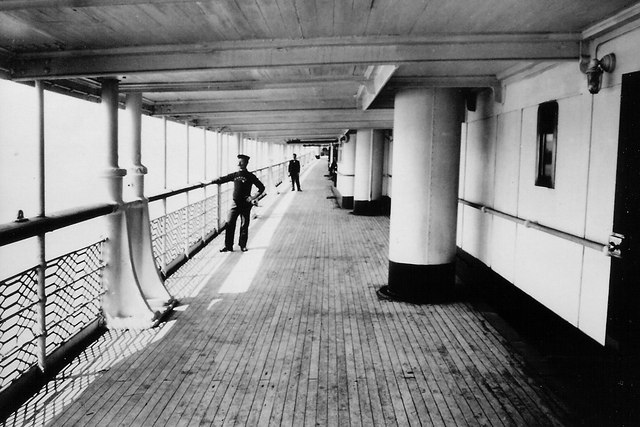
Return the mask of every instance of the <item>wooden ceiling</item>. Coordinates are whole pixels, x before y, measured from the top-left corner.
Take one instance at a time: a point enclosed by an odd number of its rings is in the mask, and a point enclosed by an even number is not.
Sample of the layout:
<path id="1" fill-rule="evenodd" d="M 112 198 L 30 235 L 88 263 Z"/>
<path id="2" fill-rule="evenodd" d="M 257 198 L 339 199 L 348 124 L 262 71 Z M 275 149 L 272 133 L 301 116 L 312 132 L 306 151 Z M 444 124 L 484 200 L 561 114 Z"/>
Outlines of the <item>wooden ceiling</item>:
<path id="1" fill-rule="evenodd" d="M 0 0 L 0 72 L 2 77 L 20 81 L 44 80 L 50 88 L 96 99 L 102 77 L 118 77 L 122 93 L 142 92 L 146 112 L 230 132 L 244 132 L 260 139 L 282 142 L 292 139 L 311 140 L 338 137 L 350 128 L 391 128 L 393 91 L 405 87 L 440 86 L 500 90 L 501 80 L 541 64 L 578 60 L 586 42 L 594 35 L 594 26 L 606 19 L 621 22 L 638 14 L 638 2 L 620 0 L 160 0 Z"/>

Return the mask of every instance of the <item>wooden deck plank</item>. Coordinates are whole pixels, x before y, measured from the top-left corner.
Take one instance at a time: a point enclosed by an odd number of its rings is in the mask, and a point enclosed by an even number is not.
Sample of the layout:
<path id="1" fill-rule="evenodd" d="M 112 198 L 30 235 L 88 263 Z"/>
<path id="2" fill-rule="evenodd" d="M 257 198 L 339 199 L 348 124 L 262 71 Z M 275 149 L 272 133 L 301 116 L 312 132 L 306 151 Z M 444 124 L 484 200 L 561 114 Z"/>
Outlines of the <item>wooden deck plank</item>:
<path id="1" fill-rule="evenodd" d="M 504 339 L 500 339 L 497 332 L 492 328 L 486 325 L 481 329 L 482 321 L 479 315 L 470 316 L 471 311 L 458 309 L 457 313 L 460 319 L 464 319 L 467 331 L 475 332 L 469 335 L 468 344 L 464 347 L 468 354 L 472 354 L 479 349 L 485 348 L 486 359 L 481 359 L 488 374 L 494 377 L 496 381 L 502 381 L 507 390 L 513 392 L 509 394 L 511 403 L 520 411 L 527 423 L 539 423 L 542 418 L 551 425 L 559 422 L 548 407 L 553 405 L 555 414 L 564 415 L 566 409 L 556 403 L 548 393 L 544 396 L 539 395 L 539 384 L 534 384 L 523 375 L 524 364 L 514 352 L 508 353 L 499 351 L 509 344 Z M 462 329 L 449 319 L 450 328 Z M 508 381 L 503 381 L 501 376 L 508 374 Z"/>
<path id="2" fill-rule="evenodd" d="M 452 324 L 450 318 L 446 316 L 441 316 L 444 325 L 454 338 L 456 337 L 461 349 L 461 353 L 466 354 L 471 363 L 473 371 L 484 384 L 493 394 L 499 395 L 501 401 L 506 402 L 502 407 L 512 420 L 518 424 L 530 425 L 539 422 L 540 418 L 532 414 L 528 413 L 526 406 L 522 405 L 519 387 L 512 387 L 511 382 L 502 379 L 491 372 L 492 368 L 500 365 L 492 365 L 491 352 L 483 352 L 483 357 L 475 357 L 476 348 L 472 350 L 469 343 L 475 343 L 475 334 L 470 332 L 469 328 L 462 329 Z"/>
<path id="3" fill-rule="evenodd" d="M 177 272 L 171 281 L 179 287 L 184 308 L 159 328 L 150 331 L 109 333 L 115 343 L 132 343 L 133 348 L 120 351 L 120 360 L 104 368 L 101 362 L 87 366 L 103 372 L 51 421 L 51 425 L 139 425 L 170 426 L 203 425 L 318 425 L 359 426 L 415 425 L 442 426 L 497 425 L 562 425 L 569 412 L 538 379 L 530 376 L 525 362 L 471 304 L 463 302 L 441 305 L 418 305 L 378 300 L 375 290 L 387 282 L 389 220 L 385 217 L 356 216 L 336 207 L 323 173 L 325 165 L 320 161 L 303 181 L 305 192 L 280 194 L 278 203 L 293 201 L 281 215 L 266 207 L 252 226 L 251 237 L 273 218 L 279 221 L 273 240 L 263 248 L 249 246 L 251 251 L 265 250 L 258 271 L 245 293 L 220 294 L 220 284 L 241 265 L 243 253 L 219 254 L 217 248 L 205 248 Z"/>
<path id="4" fill-rule="evenodd" d="M 295 426 L 294 422 L 296 413 L 296 404 L 299 392 L 307 385 L 304 382 L 304 354 L 305 338 L 307 334 L 308 321 L 311 304 L 311 297 L 313 293 L 314 283 L 307 273 L 307 280 L 304 287 L 304 295 L 296 309 L 300 313 L 295 336 L 292 359 L 290 367 L 291 370 L 286 387 L 286 392 L 282 402 L 280 425 L 287 426 Z M 311 271 L 310 258 L 301 265 L 301 271 L 306 272 Z M 274 405 L 273 411 L 277 412 L 279 408 Z M 250 419 L 248 424 L 253 425 L 254 419 Z"/>

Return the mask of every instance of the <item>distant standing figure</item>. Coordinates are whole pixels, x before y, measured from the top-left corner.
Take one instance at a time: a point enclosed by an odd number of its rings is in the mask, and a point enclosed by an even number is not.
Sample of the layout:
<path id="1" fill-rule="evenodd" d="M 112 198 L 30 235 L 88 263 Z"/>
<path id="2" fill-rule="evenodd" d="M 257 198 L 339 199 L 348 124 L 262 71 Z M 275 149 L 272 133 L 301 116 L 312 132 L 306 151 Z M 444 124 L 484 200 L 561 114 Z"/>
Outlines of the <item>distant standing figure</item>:
<path id="1" fill-rule="evenodd" d="M 297 191 L 301 191 L 299 179 L 300 167 L 300 163 L 297 159 L 297 156 L 294 152 L 293 159 L 289 161 L 288 172 L 291 178 L 292 192 L 297 186 Z"/>
<path id="2" fill-rule="evenodd" d="M 228 214 L 225 236 L 225 245 L 219 252 L 232 252 L 236 223 L 239 215 L 241 219 L 239 238 L 239 246 L 243 252 L 247 252 L 248 229 L 250 221 L 250 213 L 255 201 L 265 192 L 265 186 L 255 175 L 247 170 L 247 167 L 250 157 L 239 153 L 238 158 L 238 163 L 239 171 L 227 175 L 214 180 L 213 183 L 219 184 L 232 181 L 234 182 L 233 196 L 232 197 L 233 202 Z M 251 196 L 251 191 L 252 185 L 256 185 L 258 192 L 255 196 Z"/>

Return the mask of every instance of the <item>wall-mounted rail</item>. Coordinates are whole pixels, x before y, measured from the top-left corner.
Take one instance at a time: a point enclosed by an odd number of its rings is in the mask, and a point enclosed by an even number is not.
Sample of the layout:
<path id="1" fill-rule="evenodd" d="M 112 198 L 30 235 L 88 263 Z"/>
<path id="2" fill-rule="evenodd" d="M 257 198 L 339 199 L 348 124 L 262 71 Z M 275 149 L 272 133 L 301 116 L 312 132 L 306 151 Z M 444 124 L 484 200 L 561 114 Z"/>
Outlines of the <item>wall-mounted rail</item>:
<path id="1" fill-rule="evenodd" d="M 604 254 L 608 255 L 608 245 L 581 237 L 537 223 L 537 222 L 521 218 L 499 211 L 487 206 L 462 199 L 458 199 L 459 203 L 479 210 L 484 213 L 490 214 L 516 223 L 525 226 L 525 227 L 535 229 L 554 236 L 604 253 Z"/>

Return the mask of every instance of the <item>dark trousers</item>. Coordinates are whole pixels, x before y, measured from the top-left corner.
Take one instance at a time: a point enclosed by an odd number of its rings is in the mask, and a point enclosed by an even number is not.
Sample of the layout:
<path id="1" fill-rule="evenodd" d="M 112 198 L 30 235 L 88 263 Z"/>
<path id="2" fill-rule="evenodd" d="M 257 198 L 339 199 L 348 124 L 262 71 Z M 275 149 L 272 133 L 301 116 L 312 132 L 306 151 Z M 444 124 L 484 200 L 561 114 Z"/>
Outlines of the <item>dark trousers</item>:
<path id="1" fill-rule="evenodd" d="M 296 189 L 293 187 L 297 186 L 297 190 L 300 190 L 299 174 L 291 174 L 291 178 L 292 190 Z"/>
<path id="2" fill-rule="evenodd" d="M 234 203 L 230 209 L 228 215 L 225 234 L 225 247 L 231 249 L 233 246 L 237 218 L 240 217 L 241 221 L 240 220 L 239 243 L 240 247 L 246 247 L 248 238 L 248 230 L 250 222 L 250 212 L 253 205 L 249 203 L 244 203 L 240 204 Z"/>

